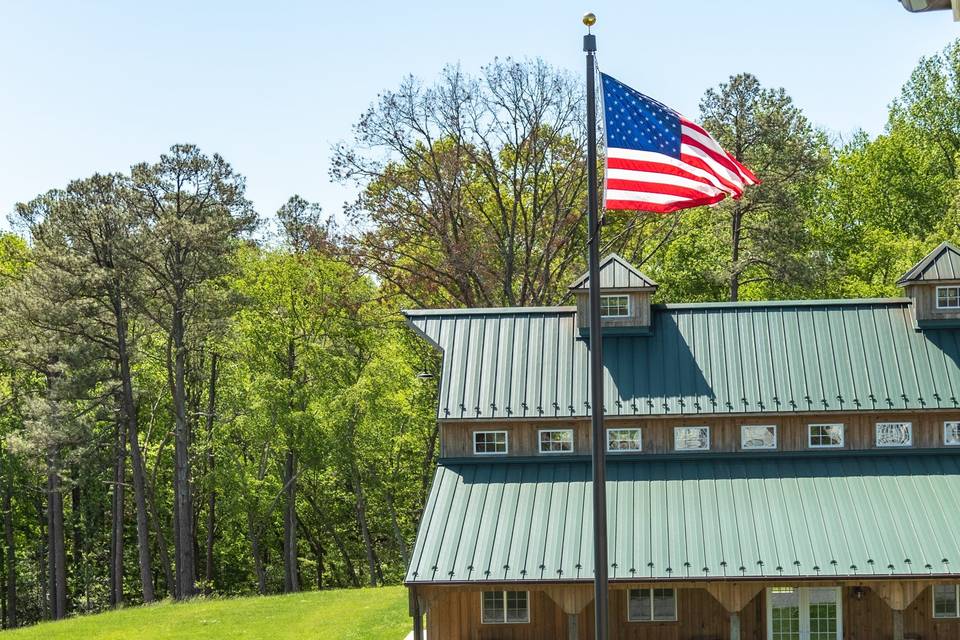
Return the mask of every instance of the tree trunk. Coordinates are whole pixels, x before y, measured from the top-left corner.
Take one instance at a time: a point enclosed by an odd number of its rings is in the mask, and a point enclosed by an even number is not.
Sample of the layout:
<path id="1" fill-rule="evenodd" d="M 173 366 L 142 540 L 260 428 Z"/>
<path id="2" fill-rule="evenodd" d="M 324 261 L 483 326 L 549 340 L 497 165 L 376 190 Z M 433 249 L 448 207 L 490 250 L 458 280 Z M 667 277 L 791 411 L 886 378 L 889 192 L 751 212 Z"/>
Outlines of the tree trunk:
<path id="1" fill-rule="evenodd" d="M 48 512 L 47 516 L 48 524 L 48 556 L 49 578 L 50 607 L 51 619 L 58 620 L 64 618 L 66 614 L 66 562 L 65 555 L 64 522 L 61 482 L 58 469 L 59 452 L 57 445 L 50 445 L 48 452 Z"/>
<path id="2" fill-rule="evenodd" d="M 143 601 L 148 604 L 155 600 L 155 592 L 153 583 L 151 553 L 149 537 L 149 521 L 146 494 L 145 464 L 139 442 L 138 417 L 133 390 L 129 348 L 127 342 L 127 324 L 125 311 L 119 294 L 115 293 L 113 303 L 117 336 L 119 368 L 121 384 L 121 411 L 125 421 L 130 450 L 135 504 L 139 571 Z"/>
<path id="3" fill-rule="evenodd" d="M 312 508 L 315 515 L 329 534 L 342 557 L 349 578 L 353 587 L 360 587 L 360 580 L 342 538 L 338 534 L 333 526 L 329 525 L 323 517 L 323 515 L 312 495 L 308 491 L 304 495 L 306 500 Z"/>
<path id="4" fill-rule="evenodd" d="M 300 591 L 298 571 L 296 499 L 297 499 L 297 460 L 294 448 L 295 435 L 293 431 L 294 427 L 289 425 L 287 435 L 287 450 L 285 454 L 283 480 L 285 502 L 284 503 L 283 534 L 284 593 L 296 592 Z M 287 347 L 287 376 L 291 381 L 295 378 L 296 362 L 296 348 L 294 340 L 289 340 Z M 291 414 L 294 408 L 291 404 Z"/>
<path id="5" fill-rule="evenodd" d="M 324 562 L 324 553 L 322 545 L 309 528 L 305 526 L 298 516 L 298 525 L 300 530 L 304 531 L 309 544 L 316 557 L 317 567 L 317 590 L 323 590 Z"/>
<path id="6" fill-rule="evenodd" d="M 110 603 L 113 608 L 123 604 L 124 544 L 125 471 L 126 461 L 126 435 L 125 422 L 122 418 L 116 423 L 115 444 L 115 462 L 113 484 L 111 545 L 110 564 Z"/>
<path id="7" fill-rule="evenodd" d="M 175 424 L 174 478 L 175 532 L 176 599 L 189 599 L 195 595 L 195 567 L 193 529 L 193 508 L 190 465 L 190 432 L 186 411 L 185 364 L 186 358 L 185 329 L 183 305 L 183 296 L 178 296 L 173 311 L 171 330 L 171 338 L 173 350 L 173 386 L 172 393 Z"/>
<path id="8" fill-rule="evenodd" d="M 377 566 L 377 561 L 369 528 L 367 519 L 365 498 L 360 481 L 359 471 L 353 457 L 351 457 L 350 463 L 353 489 L 355 496 L 355 507 L 356 515 L 362 538 L 365 548 L 369 574 L 369 586 L 373 587 L 377 586 L 377 577 L 379 572 Z"/>
<path id="9" fill-rule="evenodd" d="M 152 473 L 151 481 L 145 486 L 150 518 L 152 520 L 156 536 L 159 558 L 164 575 L 168 591 L 171 595 L 174 591 L 176 586 L 169 554 L 167 541 L 164 532 L 164 526 L 160 518 L 156 502 L 155 491 L 157 480 L 157 474 L 161 457 L 169 438 L 169 434 L 161 441 Z"/>
<path id="10" fill-rule="evenodd" d="M 254 515 L 252 511 L 248 510 L 247 513 L 249 539 L 251 544 L 251 552 L 253 557 L 255 572 L 257 577 L 258 591 L 259 595 L 266 595 L 267 591 L 266 576 L 266 571 L 261 551 L 258 531 Z"/>
<path id="11" fill-rule="evenodd" d="M 208 594 L 212 591 L 214 578 L 214 549 L 216 517 L 216 501 L 217 497 L 213 477 L 215 467 L 214 434 L 215 421 L 218 354 L 212 353 L 211 360 L 206 421 L 207 433 L 207 454 L 206 459 L 207 465 L 207 475 L 210 480 L 208 497 L 206 529 L 205 570 L 205 589 Z"/>
<path id="12" fill-rule="evenodd" d="M 4 518 L 5 560 L 6 589 L 5 598 L 7 614 L 7 628 L 17 627 L 17 578 L 12 506 L 13 488 L 13 478 L 11 474 L 6 483 L 2 506 Z"/>
<path id="13" fill-rule="evenodd" d="M 740 254 L 740 247 L 742 235 L 742 222 L 743 214 L 739 203 L 735 203 L 733 208 L 732 217 L 731 250 L 731 270 L 729 286 L 729 291 L 730 301 L 734 302 L 738 301 L 739 295 L 740 279 L 741 273 L 739 264 Z"/>
<path id="14" fill-rule="evenodd" d="M 386 490 L 385 493 L 386 502 L 390 517 L 395 540 L 399 550 L 404 567 L 409 566 L 409 561 L 408 550 L 400 528 L 391 490 Z"/>

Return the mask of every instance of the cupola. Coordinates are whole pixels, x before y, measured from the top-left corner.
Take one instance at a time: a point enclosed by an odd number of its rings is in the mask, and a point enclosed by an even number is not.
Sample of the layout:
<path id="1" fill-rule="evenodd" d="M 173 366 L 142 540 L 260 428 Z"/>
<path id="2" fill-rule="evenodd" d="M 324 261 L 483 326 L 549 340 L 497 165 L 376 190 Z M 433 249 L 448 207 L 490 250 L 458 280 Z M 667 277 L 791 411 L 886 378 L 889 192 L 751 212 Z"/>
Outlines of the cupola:
<path id="1" fill-rule="evenodd" d="M 897 284 L 904 288 L 905 295 L 911 299 L 915 323 L 918 329 L 931 328 L 951 328 L 960 327 L 960 249 L 948 242 L 943 242 L 913 267 L 898 280 Z"/>
<path id="2" fill-rule="evenodd" d="M 601 261 L 600 268 L 601 322 L 605 335 L 649 335 L 652 330 L 651 299 L 657 288 L 657 284 L 617 254 L 610 254 Z M 589 335 L 589 271 L 576 280 L 569 288 L 575 297 L 577 309 L 577 324 L 581 335 Z"/>

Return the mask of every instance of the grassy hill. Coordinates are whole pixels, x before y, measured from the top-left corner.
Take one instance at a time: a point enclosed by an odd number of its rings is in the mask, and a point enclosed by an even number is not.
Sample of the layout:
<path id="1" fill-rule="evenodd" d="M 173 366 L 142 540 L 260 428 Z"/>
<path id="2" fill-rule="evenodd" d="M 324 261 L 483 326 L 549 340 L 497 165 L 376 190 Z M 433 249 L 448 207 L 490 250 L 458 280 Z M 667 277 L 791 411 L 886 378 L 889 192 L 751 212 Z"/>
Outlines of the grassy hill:
<path id="1" fill-rule="evenodd" d="M 203 599 L 181 604 L 166 602 L 151 606 L 130 608 L 10 631 L 0 632 L 0 640 L 139 640 L 178 640 L 182 639 L 215 640 L 225 639 L 264 640 L 403 640 L 411 626 L 407 610 L 407 597 L 403 587 L 312 592 L 283 596 L 225 599 Z"/>

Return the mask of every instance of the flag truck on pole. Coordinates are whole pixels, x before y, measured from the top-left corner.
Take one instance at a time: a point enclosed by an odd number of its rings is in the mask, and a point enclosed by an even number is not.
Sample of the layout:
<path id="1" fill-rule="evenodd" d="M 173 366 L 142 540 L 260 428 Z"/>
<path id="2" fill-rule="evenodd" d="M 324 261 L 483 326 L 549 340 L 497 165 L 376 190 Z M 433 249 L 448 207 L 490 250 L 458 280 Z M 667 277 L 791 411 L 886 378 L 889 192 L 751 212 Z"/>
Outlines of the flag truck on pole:
<path id="1" fill-rule="evenodd" d="M 670 108 L 605 74 L 600 74 L 604 123 L 605 169 L 604 207 L 608 210 L 632 210 L 665 214 L 688 208 L 716 204 L 728 196 L 739 198 L 747 186 L 760 183 L 755 175 L 721 147 L 707 131 Z M 606 435 L 604 427 L 603 348 L 601 315 L 599 250 L 601 227 L 597 173 L 596 64 L 596 36 L 590 32 L 597 19 L 592 12 L 582 18 L 589 31 L 583 38 L 583 49 L 586 54 L 588 217 L 590 396 L 591 418 L 595 628 L 595 640 L 607 640 L 609 621 L 606 485 Z"/>

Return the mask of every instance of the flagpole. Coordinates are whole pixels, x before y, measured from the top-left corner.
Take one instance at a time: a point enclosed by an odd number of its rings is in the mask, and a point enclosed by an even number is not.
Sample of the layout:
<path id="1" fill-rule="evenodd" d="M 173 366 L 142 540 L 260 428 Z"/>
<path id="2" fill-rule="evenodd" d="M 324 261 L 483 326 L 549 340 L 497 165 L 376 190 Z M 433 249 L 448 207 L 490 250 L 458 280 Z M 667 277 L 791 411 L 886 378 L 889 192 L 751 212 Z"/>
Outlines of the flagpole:
<path id="1" fill-rule="evenodd" d="M 591 398 L 593 519 L 594 523 L 594 568 L 595 640 L 608 640 L 608 584 L 605 449 L 605 433 L 603 423 L 603 370 L 600 301 L 599 251 L 600 231 L 597 178 L 595 68 L 596 37 L 589 30 L 597 20 L 593 13 L 586 13 L 582 21 L 588 28 L 588 33 L 584 36 L 583 49 L 586 53 L 587 107 L 587 164 L 588 186 L 589 306 L 589 334 Z"/>

